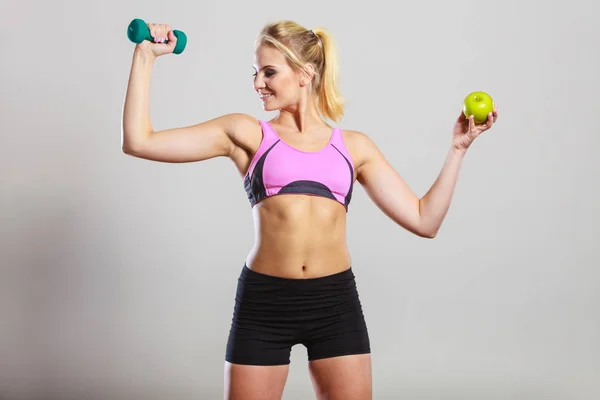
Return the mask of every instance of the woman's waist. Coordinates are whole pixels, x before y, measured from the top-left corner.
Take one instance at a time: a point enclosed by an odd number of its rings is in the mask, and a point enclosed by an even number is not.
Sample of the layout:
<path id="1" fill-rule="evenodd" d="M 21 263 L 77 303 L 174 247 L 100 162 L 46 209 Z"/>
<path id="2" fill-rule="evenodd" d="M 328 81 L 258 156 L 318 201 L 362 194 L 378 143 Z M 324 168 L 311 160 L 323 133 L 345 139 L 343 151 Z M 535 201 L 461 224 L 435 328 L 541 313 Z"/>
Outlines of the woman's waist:
<path id="1" fill-rule="evenodd" d="M 269 275 L 295 279 L 303 279 L 320 277 L 340 272 L 350 268 L 351 262 L 345 239 L 333 238 L 278 235 L 267 235 L 258 237 L 246 260 L 247 267 L 255 271 Z"/>
<path id="2" fill-rule="evenodd" d="M 331 310 L 335 309 L 342 310 L 354 307 L 359 300 L 354 274 L 351 268 L 335 273 L 319 277 L 303 279 L 285 278 L 261 273 L 244 266 L 240 274 L 236 295 L 238 305 L 247 309 L 252 309 L 260 306 L 260 310 L 271 315 L 277 312 L 288 314 L 292 311 L 295 316 L 302 312 L 310 314 L 319 310 L 327 309 Z"/>
<path id="3" fill-rule="evenodd" d="M 306 198 L 288 196 L 266 202 L 254 209 L 255 233 L 255 243 L 247 259 L 248 268 L 274 275 L 295 278 L 317 277 L 341 271 L 349 268 L 350 264 L 346 238 L 346 216 L 332 202 L 324 203 Z"/>

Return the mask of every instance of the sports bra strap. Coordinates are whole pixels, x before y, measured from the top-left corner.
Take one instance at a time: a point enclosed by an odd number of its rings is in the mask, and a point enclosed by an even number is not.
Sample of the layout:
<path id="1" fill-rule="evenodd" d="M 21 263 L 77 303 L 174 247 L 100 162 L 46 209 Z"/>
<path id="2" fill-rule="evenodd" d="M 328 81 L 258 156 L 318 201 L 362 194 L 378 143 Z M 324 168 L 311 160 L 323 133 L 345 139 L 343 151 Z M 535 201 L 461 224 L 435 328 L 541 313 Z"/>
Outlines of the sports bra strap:
<path id="1" fill-rule="evenodd" d="M 339 149 L 340 147 L 344 146 L 342 131 L 340 128 L 335 127 L 332 134 L 333 136 L 331 142 L 334 145 Z"/>
<path id="2" fill-rule="evenodd" d="M 268 122 L 263 120 L 259 120 L 259 122 L 261 126 L 263 134 L 263 141 L 265 138 L 267 142 L 278 139 L 277 135 L 273 130 Z"/>

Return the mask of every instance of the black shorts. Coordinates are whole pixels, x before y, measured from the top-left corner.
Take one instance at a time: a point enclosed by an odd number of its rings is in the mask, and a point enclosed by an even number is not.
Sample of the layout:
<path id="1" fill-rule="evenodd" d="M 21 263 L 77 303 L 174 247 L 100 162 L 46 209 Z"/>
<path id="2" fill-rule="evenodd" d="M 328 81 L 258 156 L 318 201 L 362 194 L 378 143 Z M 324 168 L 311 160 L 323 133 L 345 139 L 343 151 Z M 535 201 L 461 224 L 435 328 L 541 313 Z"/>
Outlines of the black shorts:
<path id="1" fill-rule="evenodd" d="M 324 277 L 305 279 L 288 279 L 255 272 L 244 265 L 238 280 L 233 317 L 226 348 L 226 361 L 237 364 L 256 365 L 282 365 L 289 364 L 292 345 L 301 344 L 306 347 L 309 361 L 323 358 L 347 355 L 370 353 L 370 342 L 352 269 Z"/>

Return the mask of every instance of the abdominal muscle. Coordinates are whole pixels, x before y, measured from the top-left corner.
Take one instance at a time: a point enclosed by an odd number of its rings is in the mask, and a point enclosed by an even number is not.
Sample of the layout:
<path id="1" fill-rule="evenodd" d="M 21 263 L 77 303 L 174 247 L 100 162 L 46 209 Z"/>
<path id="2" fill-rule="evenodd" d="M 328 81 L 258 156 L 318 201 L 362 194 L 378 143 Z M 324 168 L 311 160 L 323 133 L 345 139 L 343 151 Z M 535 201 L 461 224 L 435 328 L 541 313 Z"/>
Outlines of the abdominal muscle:
<path id="1" fill-rule="evenodd" d="M 253 207 L 255 234 L 255 243 L 246 260 L 247 267 L 259 273 L 293 279 L 301 279 L 314 278 L 333 274 L 346 270 L 352 265 L 346 242 L 346 208 L 338 202 L 330 199 L 307 195 L 289 194 L 282 194 L 267 198 Z"/>

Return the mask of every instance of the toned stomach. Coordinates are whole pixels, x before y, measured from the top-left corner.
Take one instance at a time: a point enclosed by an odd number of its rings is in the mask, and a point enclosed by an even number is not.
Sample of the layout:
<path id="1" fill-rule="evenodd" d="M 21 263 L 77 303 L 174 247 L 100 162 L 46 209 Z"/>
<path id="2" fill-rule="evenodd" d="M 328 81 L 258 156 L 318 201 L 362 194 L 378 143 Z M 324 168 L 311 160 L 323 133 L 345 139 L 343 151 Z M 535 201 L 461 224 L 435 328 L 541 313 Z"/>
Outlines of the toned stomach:
<path id="1" fill-rule="evenodd" d="M 246 260 L 247 267 L 259 273 L 293 279 L 309 279 L 333 274 L 349 269 L 351 262 L 346 240 L 346 211 L 343 205 L 330 199 L 313 196 L 283 194 L 271 197 L 260 202 L 253 209 L 255 233 L 255 243 Z"/>

